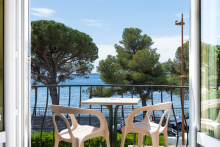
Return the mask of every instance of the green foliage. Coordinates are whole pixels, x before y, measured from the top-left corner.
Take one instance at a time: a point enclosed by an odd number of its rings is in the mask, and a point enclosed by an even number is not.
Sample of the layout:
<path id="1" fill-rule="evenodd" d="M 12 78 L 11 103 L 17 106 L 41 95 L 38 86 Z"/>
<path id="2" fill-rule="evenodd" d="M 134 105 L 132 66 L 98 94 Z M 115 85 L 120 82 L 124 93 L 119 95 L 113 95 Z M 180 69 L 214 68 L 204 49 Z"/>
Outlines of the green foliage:
<path id="1" fill-rule="evenodd" d="M 53 132 L 48 133 L 44 132 L 42 134 L 42 146 L 45 147 L 52 147 L 53 145 L 52 140 L 53 142 Z M 40 132 L 37 132 L 33 131 L 31 135 L 31 146 L 34 147 L 40 147 Z M 125 147 L 128 147 L 128 145 L 133 145 L 134 138 L 134 134 L 127 134 L 126 136 L 125 143 Z M 90 146 L 93 147 L 100 147 L 100 145 L 101 137 L 96 137 L 91 139 L 90 140 Z M 59 143 L 59 147 L 65 147 L 65 143 L 67 146 L 67 147 L 71 147 L 71 143 L 66 142 L 66 144 L 64 141 L 60 141 Z M 120 147 L 121 142 L 122 134 L 117 134 L 117 147 Z M 146 136 L 145 144 L 148 145 L 152 145 L 152 141 L 150 137 L 148 136 Z M 163 136 L 159 136 L 159 145 L 165 145 L 164 137 Z M 106 140 L 103 136 L 102 139 L 102 147 L 106 147 Z M 136 146 L 138 142 L 138 134 L 136 134 L 135 142 Z M 85 147 L 89 147 L 89 145 L 88 141 L 85 141 L 84 144 Z M 143 142 L 144 144 L 144 139 L 145 137 L 143 135 Z M 55 136 L 54 137 L 55 139 Z"/>
<path id="2" fill-rule="evenodd" d="M 168 75 L 169 75 L 167 79 L 168 81 L 168 85 L 174 85 L 178 86 L 182 85 L 180 76 L 182 75 L 181 72 L 181 46 L 179 46 L 176 51 L 175 54 L 175 59 L 174 57 L 173 61 L 170 59 L 162 64 L 163 69 L 165 70 Z M 184 59 L 184 75 L 188 76 L 189 74 L 189 41 L 186 41 L 183 45 L 184 53 L 183 51 Z M 185 89 L 184 90 L 184 99 L 188 99 L 189 97 L 189 89 L 187 88 Z M 173 90 L 173 94 L 178 95 L 176 96 L 180 97 L 180 89 L 178 88 L 174 89 Z M 184 78 L 184 86 L 189 86 L 189 78 Z M 168 90 L 169 94 L 171 93 Z"/>
<path id="3" fill-rule="evenodd" d="M 51 146 L 52 147 L 53 145 L 52 141 L 53 139 L 53 132 L 48 133 L 46 132 L 42 132 L 42 142 L 43 146 L 46 146 L 44 147 L 49 146 L 47 147 Z M 40 147 L 40 132 L 33 131 L 31 135 L 31 147 Z"/>
<path id="4" fill-rule="evenodd" d="M 102 87 L 102 88 L 99 86 L 97 86 L 93 88 L 92 91 L 92 96 L 101 97 L 108 97 L 112 96 L 111 91 L 112 93 L 111 88 Z M 86 90 L 81 91 L 85 93 L 90 93 L 91 95 L 91 88 L 90 87 Z"/>
<path id="5" fill-rule="evenodd" d="M 134 138 L 134 134 L 133 133 L 131 134 L 127 134 L 126 136 L 125 143 L 125 147 L 128 147 L 128 145 L 133 145 Z M 141 144 L 144 144 L 144 141 L 145 139 L 145 145 L 152 145 L 152 141 L 151 137 L 147 136 L 146 137 L 146 141 L 145 138 L 145 136 L 143 136 L 143 143 Z M 121 140 L 122 136 L 122 134 L 118 134 L 117 137 L 117 147 L 120 147 Z M 165 145 L 165 143 L 164 136 L 159 136 L 159 145 Z M 138 141 L 138 134 L 136 134 L 135 139 L 135 145 L 137 145 Z"/>
<path id="6" fill-rule="evenodd" d="M 63 82 L 67 79 L 74 79 L 71 75 L 72 73 L 76 73 L 77 75 L 82 76 L 90 72 L 94 68 L 92 64 L 98 57 L 98 49 L 90 36 L 84 33 L 66 26 L 64 24 L 53 21 L 41 20 L 37 21 L 31 21 L 31 57 L 32 59 L 31 64 L 31 68 L 32 78 L 36 81 L 47 85 L 56 84 Z"/>
<path id="7" fill-rule="evenodd" d="M 122 88 L 120 87 L 110 87 L 112 88 L 104 87 L 104 85 L 101 89 L 101 86 L 95 86 L 97 87 L 93 87 L 92 90 L 92 95 L 91 92 L 91 87 L 88 88 L 88 89 L 81 91 L 84 93 L 89 93 L 90 95 L 89 97 L 95 96 L 96 97 L 110 97 L 115 95 L 113 94 L 121 95 L 122 93 Z M 123 91 L 123 94 L 125 94 L 129 91 Z M 125 88 L 130 91 L 131 91 L 131 87 L 129 90 L 129 88 Z"/>
<path id="8" fill-rule="evenodd" d="M 115 48 L 118 55 L 114 56 L 108 55 L 106 59 L 100 61 L 97 70 L 100 74 L 102 81 L 108 84 L 120 84 L 143 85 L 155 85 L 166 84 L 167 82 L 166 78 L 166 74 L 163 69 L 162 65 L 159 61 L 160 54 L 158 54 L 156 48 L 150 48 L 153 43 L 151 38 L 145 34 L 140 34 L 142 33 L 141 29 L 135 28 L 125 28 L 123 32 L 122 40 L 118 42 L 122 45 L 115 44 Z M 140 89 L 142 88 L 137 88 L 133 91 L 137 94 L 139 94 L 142 99 L 142 104 L 146 106 L 146 98 L 149 98 L 150 90 L 146 88 Z M 124 88 L 123 91 L 125 92 L 131 89 L 129 88 Z"/>
<path id="9" fill-rule="evenodd" d="M 68 79 L 72 80 L 74 78 L 71 74 L 76 73 L 74 74 L 78 76 L 82 76 L 91 72 L 94 67 L 92 64 L 98 57 L 98 49 L 90 36 L 84 33 L 66 26 L 64 24 L 53 21 L 41 20 L 36 21 L 32 21 L 31 24 L 31 71 L 32 79 L 34 79 L 33 85 L 37 84 L 38 82 L 47 85 L 56 85 Z M 52 104 L 56 104 L 59 105 L 57 91 L 56 87 L 50 87 L 50 95 L 52 99 Z"/>
<path id="10" fill-rule="evenodd" d="M 163 68 L 169 75 L 168 82 L 169 80 L 169 85 L 181 85 L 181 77 L 180 79 L 181 71 L 181 47 L 182 46 L 178 47 L 176 51 L 174 60 L 168 59 L 169 60 L 163 63 L 162 62 Z M 183 44 L 184 52 L 184 75 L 189 75 L 189 41 L 185 41 L 187 42 Z M 184 85 L 187 86 L 189 85 L 189 80 L 190 79 L 186 78 L 184 80 Z"/>
<path id="11" fill-rule="evenodd" d="M 203 92 L 201 96 L 203 102 L 205 100 L 220 99 L 220 90 L 212 89 L 211 89 L 208 91 Z"/>
<path id="12" fill-rule="evenodd" d="M 211 89 L 215 87 L 217 90 L 220 83 L 220 47 L 219 45 L 215 45 L 207 44 L 203 42 L 202 41 L 201 50 L 201 70 L 202 88 L 211 88 Z M 207 85 L 207 87 L 203 87 L 206 85 Z"/>

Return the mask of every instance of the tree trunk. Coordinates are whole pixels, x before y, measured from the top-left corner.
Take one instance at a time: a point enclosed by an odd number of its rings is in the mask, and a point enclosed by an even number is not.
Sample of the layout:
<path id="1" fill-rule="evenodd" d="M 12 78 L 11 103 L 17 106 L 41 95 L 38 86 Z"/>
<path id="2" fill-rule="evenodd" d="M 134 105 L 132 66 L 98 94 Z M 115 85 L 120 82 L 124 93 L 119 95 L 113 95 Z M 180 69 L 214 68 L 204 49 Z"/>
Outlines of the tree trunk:
<path id="1" fill-rule="evenodd" d="M 57 93 L 57 87 L 49 87 L 51 99 L 52 99 L 52 104 L 55 105 L 59 105 L 59 97 Z"/>
<path id="2" fill-rule="evenodd" d="M 142 102 L 142 107 L 147 106 L 146 100 L 144 96 L 142 96 L 144 95 L 140 93 L 140 95 Z M 148 111 L 143 111 L 143 118 L 144 118 L 147 112 Z"/>

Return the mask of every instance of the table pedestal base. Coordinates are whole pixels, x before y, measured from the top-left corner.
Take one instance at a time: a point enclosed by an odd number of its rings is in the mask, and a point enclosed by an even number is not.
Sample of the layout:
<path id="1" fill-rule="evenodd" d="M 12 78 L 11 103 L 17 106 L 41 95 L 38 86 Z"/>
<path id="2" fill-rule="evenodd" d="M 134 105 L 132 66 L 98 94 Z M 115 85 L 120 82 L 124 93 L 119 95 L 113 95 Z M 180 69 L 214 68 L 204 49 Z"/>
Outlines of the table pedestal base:
<path id="1" fill-rule="evenodd" d="M 112 128 L 113 116 L 113 112 L 112 105 L 108 105 L 106 106 L 109 110 L 109 133 L 110 147 L 112 147 Z M 114 112 L 114 147 L 117 147 L 117 112 L 120 105 L 116 105 Z"/>

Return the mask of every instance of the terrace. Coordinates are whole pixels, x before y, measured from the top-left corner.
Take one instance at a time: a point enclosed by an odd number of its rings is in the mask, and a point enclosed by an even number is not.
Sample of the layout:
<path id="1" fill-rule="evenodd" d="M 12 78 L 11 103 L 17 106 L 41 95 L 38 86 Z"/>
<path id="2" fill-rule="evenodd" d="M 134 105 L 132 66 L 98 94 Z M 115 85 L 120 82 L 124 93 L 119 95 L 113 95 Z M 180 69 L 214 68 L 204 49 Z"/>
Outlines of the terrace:
<path id="1" fill-rule="evenodd" d="M 181 99 L 182 94 L 181 93 L 182 89 L 185 89 L 184 95 L 188 95 L 188 86 L 178 86 L 156 85 L 56 85 L 57 91 L 58 91 L 59 103 L 60 105 L 65 106 L 92 109 L 102 112 L 106 118 L 107 122 L 109 123 L 108 109 L 104 106 L 85 105 L 81 105 L 81 101 L 95 97 L 92 90 L 98 87 L 100 88 L 100 92 L 98 97 L 104 97 L 103 89 L 108 88 L 112 93 L 106 97 L 137 98 L 138 96 L 135 91 L 139 89 L 143 92 L 149 89 L 150 93 L 150 99 L 147 100 L 147 105 L 152 105 L 165 102 L 173 101 L 172 111 L 169 118 L 174 118 L 176 127 L 169 127 L 168 130 L 169 139 L 169 144 L 174 146 L 178 146 L 182 144 L 182 132 L 181 128 L 177 128 L 181 123 L 177 122 L 177 117 L 182 116 L 182 112 L 185 114 L 189 112 L 188 105 L 188 100 L 183 101 L 186 108 L 184 108 Z M 54 143 L 54 127 L 52 119 L 52 114 L 48 105 L 51 104 L 51 99 L 49 93 L 49 87 L 54 87 L 50 85 L 41 85 L 39 86 L 32 86 L 32 100 L 34 100 L 34 103 L 31 108 L 32 117 L 31 115 L 32 130 L 39 132 L 39 146 L 45 146 L 45 137 L 41 137 L 45 134 L 42 132 L 51 132 L 52 136 L 47 142 L 51 142 L 52 147 Z M 120 106 L 118 112 L 117 123 L 122 124 L 125 122 L 128 115 L 131 111 L 137 108 L 142 106 L 141 102 L 136 106 Z M 79 124 L 84 125 L 89 125 L 99 127 L 99 121 L 96 117 L 89 115 L 75 115 L 76 118 Z M 103 146 L 105 142 L 103 138 L 99 138 L 91 141 L 85 142 L 85 146 Z M 125 141 L 125 146 L 133 146 L 137 145 L 137 134 L 130 134 L 130 138 Z M 151 113 L 155 123 L 159 123 L 161 116 L 163 111 L 155 111 Z M 61 119 L 57 119 L 56 121 L 59 131 L 66 128 L 64 121 Z M 185 129 L 185 138 L 184 144 L 188 145 L 188 127 L 184 127 Z M 144 139 L 147 140 L 143 142 L 143 145 L 149 145 L 148 137 Z M 119 139 L 121 134 L 119 127 L 117 130 L 117 135 Z M 45 97 L 43 102 L 38 98 L 43 95 Z M 68 118 L 70 125 L 71 123 L 70 118 L 66 117 Z M 134 121 L 139 118 L 134 117 Z M 64 145 L 68 145 L 68 143 L 63 143 Z M 185 126 L 187 124 L 185 118 Z M 164 145 L 163 142 L 161 142 L 161 145 Z M 112 136 L 112 143 L 114 139 Z M 40 107 L 37 106 L 41 103 Z M 161 139 L 163 136 L 161 133 Z M 118 141 L 120 145 L 120 139 Z M 179 93 L 179 96 L 176 94 Z M 162 125 L 164 125 L 164 121 Z M 33 136 L 34 132 L 32 132 Z"/>

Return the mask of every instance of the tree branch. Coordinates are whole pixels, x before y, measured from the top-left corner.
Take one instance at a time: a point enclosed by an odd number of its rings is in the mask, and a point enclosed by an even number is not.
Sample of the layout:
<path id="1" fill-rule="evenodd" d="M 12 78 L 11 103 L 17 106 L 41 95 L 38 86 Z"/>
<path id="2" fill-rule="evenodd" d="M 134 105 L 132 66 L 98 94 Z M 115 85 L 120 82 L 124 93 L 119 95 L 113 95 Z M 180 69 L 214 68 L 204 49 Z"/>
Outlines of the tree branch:
<path id="1" fill-rule="evenodd" d="M 40 81 L 37 79 L 33 77 L 31 78 L 36 81 L 37 81 L 46 85 L 47 85 L 49 84 L 41 80 Z"/>
<path id="2" fill-rule="evenodd" d="M 49 69 L 42 64 L 40 63 L 35 59 L 32 59 L 31 62 L 32 63 L 39 66 L 45 70 L 47 71 Z"/>
<path id="3" fill-rule="evenodd" d="M 47 84 L 51 83 L 49 79 L 51 78 L 41 75 L 43 74 L 37 73 L 32 70 L 31 73 L 32 74 L 37 76 L 45 80 L 46 82 L 47 80 Z M 37 81 L 38 81 L 38 80 L 37 79 Z"/>

